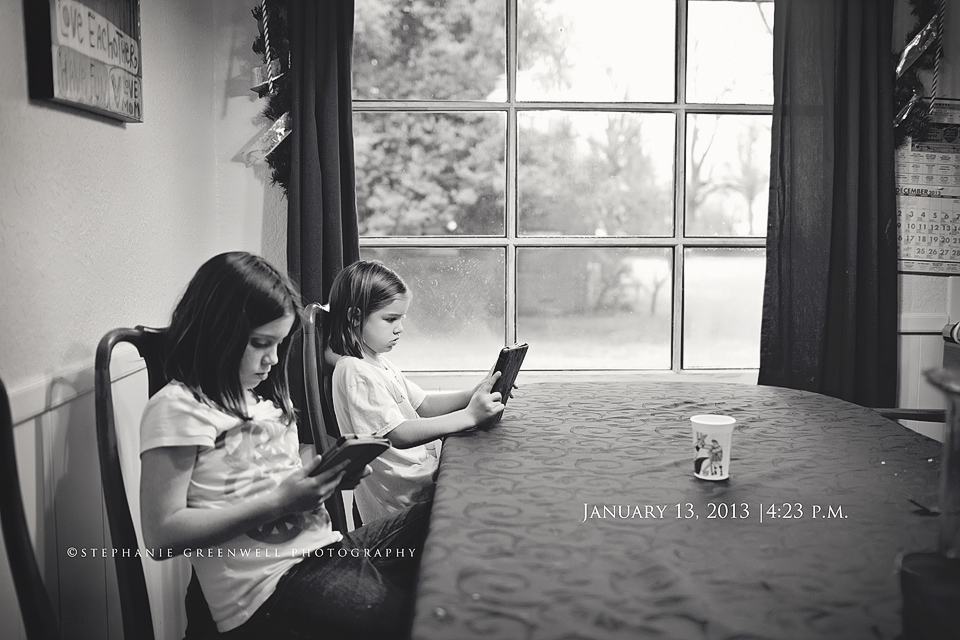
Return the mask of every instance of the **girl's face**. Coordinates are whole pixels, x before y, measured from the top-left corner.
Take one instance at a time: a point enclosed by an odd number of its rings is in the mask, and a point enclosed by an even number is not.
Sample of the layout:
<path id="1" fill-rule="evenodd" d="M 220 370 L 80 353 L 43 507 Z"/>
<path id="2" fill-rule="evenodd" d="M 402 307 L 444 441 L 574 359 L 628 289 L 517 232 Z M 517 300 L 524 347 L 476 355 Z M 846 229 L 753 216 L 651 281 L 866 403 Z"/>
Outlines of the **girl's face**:
<path id="1" fill-rule="evenodd" d="M 361 337 L 365 354 L 375 356 L 392 350 L 398 340 L 403 330 L 402 321 L 411 303 L 411 297 L 407 294 L 394 299 L 390 304 L 368 315 L 364 323 Z"/>
<path id="2" fill-rule="evenodd" d="M 289 335 L 294 323 L 294 314 L 289 312 L 277 319 L 252 330 L 240 364 L 239 375 L 242 389 L 247 390 L 253 389 L 266 379 L 272 367 L 279 362 L 278 353 L 278 346 Z"/>

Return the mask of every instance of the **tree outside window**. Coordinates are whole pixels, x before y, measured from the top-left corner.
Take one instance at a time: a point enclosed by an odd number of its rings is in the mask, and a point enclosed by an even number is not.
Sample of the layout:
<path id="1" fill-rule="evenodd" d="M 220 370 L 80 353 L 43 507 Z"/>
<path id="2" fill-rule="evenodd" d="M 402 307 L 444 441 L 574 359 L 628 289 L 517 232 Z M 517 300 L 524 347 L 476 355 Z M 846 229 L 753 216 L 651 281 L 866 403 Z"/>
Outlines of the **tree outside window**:
<path id="1" fill-rule="evenodd" d="M 758 362 L 772 89 L 772 2 L 722 0 L 357 0 L 353 67 L 358 206 L 362 255 L 382 259 L 407 279 L 414 293 L 404 344 L 391 357 L 407 370 L 486 370 L 497 347 L 516 340 L 531 343 L 526 366 L 539 369 L 623 369 L 756 368 Z"/>

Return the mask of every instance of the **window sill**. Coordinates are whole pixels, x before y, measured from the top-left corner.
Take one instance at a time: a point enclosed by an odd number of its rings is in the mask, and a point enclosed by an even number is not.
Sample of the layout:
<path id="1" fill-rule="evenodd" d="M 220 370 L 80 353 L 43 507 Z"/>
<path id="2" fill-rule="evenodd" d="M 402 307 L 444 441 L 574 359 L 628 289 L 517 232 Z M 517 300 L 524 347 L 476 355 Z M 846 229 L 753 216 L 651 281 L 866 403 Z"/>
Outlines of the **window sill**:
<path id="1" fill-rule="evenodd" d="M 758 374 L 756 369 L 736 370 L 700 370 L 676 372 L 660 371 L 587 371 L 583 370 L 569 371 L 521 371 L 517 381 L 520 388 L 525 384 L 558 381 L 615 380 L 638 378 L 661 381 L 709 382 L 756 385 Z M 406 376 L 427 391 L 452 391 L 471 387 L 479 381 L 483 374 L 478 372 L 411 372 Z"/>

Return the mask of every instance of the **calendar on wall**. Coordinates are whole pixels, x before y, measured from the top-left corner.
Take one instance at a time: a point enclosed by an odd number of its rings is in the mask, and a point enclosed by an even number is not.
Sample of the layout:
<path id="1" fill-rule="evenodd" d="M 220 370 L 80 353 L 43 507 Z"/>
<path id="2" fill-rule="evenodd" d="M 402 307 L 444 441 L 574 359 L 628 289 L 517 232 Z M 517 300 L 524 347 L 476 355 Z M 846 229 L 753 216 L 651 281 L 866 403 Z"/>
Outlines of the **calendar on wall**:
<path id="1" fill-rule="evenodd" d="M 960 101 L 940 99 L 931 113 L 931 125 L 922 140 L 909 140 L 896 153 L 896 180 L 899 270 L 903 272 L 950 275 L 960 275 Z"/>

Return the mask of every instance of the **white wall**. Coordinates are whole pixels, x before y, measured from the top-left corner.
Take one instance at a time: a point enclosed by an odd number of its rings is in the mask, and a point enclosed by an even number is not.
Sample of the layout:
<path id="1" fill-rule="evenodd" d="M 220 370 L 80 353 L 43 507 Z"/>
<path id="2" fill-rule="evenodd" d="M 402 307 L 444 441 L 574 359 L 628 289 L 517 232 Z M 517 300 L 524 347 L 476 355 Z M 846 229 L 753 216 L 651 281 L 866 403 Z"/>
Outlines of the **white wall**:
<path id="1" fill-rule="evenodd" d="M 266 103 L 250 90 L 252 67 L 263 63 L 251 49 L 258 27 L 249 10 L 258 3 L 239 0 L 215 0 L 216 26 L 215 50 L 211 65 L 213 72 L 213 103 L 212 124 L 215 137 L 215 210 L 217 214 L 217 234 L 226 249 L 240 248 L 259 253 L 280 269 L 286 269 L 286 201 L 280 188 L 270 184 L 269 169 L 266 165 L 247 166 L 237 158 L 238 152 L 252 139 L 258 136 L 269 123 L 259 115 Z"/>
<path id="2" fill-rule="evenodd" d="M 179 291 L 202 261 L 220 251 L 237 248 L 261 251 L 265 227 L 271 239 L 282 233 L 273 214 L 264 218 L 265 205 L 276 208 L 276 189 L 264 189 L 265 173 L 230 160 L 259 129 L 254 121 L 262 104 L 249 89 L 249 67 L 256 58 L 250 48 L 256 28 L 248 3 L 224 0 L 215 3 L 174 0 L 142 3 L 144 123 L 125 124 L 53 104 L 28 101 L 21 1 L 1 0 L 4 14 L 0 26 L 0 140 L 0 200 L 2 207 L 0 270 L 0 355 L 0 375 L 12 387 L 90 359 L 104 328 L 136 322 L 164 323 Z M 272 255 L 282 254 L 272 241 Z"/>
<path id="3" fill-rule="evenodd" d="M 284 266 L 285 206 L 277 189 L 268 185 L 266 171 L 233 160 L 240 148 L 260 131 L 262 102 L 250 91 L 250 67 L 259 62 L 250 48 L 257 29 L 249 10 L 255 3 L 232 0 L 144 0 L 141 5 L 144 123 L 125 124 L 68 107 L 28 100 L 22 0 L 0 0 L 0 187 L 0 373 L 10 393 L 26 508 L 46 582 L 64 627 L 72 638 L 121 638 L 113 564 L 100 560 L 67 558 L 66 548 L 108 547 L 96 451 L 92 389 L 94 350 L 103 333 L 117 326 L 165 324 L 178 295 L 199 264 L 218 252 L 240 248 L 261 253 Z M 181 595 L 172 590 L 183 577 L 181 563 L 153 563 L 150 589 L 159 594 L 157 624 L 165 638 L 181 638 Z M 0 551 L 0 639 L 25 638 L 4 550 Z M 135 429 L 144 396 L 142 371 L 134 363 L 120 370 L 118 410 L 126 424 Z"/>

